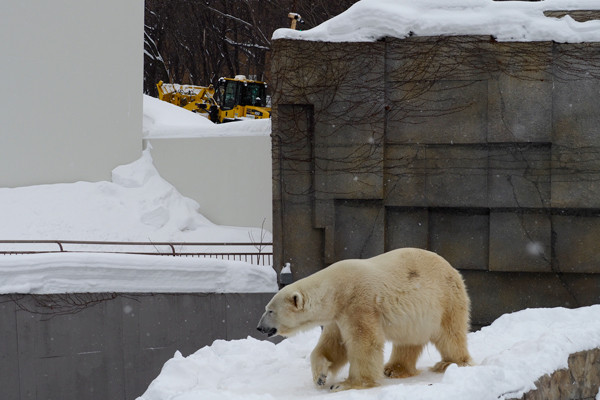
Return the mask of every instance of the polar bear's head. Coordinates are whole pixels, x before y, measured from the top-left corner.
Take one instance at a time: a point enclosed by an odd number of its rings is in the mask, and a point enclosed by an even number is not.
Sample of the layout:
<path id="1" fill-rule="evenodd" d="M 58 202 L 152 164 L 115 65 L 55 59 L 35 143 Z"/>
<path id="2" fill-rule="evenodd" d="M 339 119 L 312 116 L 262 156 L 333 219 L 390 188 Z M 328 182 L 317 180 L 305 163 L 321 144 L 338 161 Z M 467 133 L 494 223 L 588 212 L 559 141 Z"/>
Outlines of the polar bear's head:
<path id="1" fill-rule="evenodd" d="M 259 322 L 257 329 L 270 337 L 277 334 L 287 337 L 292 335 L 300 331 L 311 328 L 317 324 L 313 319 L 307 303 L 307 297 L 305 293 L 296 286 L 296 283 L 282 288 L 272 299 L 265 308 L 266 310 Z"/>

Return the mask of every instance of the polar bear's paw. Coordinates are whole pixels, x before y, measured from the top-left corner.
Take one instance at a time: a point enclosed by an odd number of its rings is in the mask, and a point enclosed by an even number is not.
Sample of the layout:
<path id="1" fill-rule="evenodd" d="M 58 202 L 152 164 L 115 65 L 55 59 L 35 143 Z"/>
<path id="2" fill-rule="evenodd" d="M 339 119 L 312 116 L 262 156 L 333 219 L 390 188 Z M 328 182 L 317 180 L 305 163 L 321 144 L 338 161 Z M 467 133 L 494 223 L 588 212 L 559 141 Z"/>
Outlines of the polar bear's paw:
<path id="1" fill-rule="evenodd" d="M 420 371 L 416 369 L 409 369 L 401 365 L 391 365 L 387 364 L 384 368 L 384 375 L 389 378 L 406 378 L 414 376 L 419 375 Z"/>
<path id="2" fill-rule="evenodd" d="M 326 384 L 330 366 L 331 366 L 331 362 L 326 358 L 317 352 L 313 352 L 311 356 L 311 364 L 312 370 L 313 380 L 316 386 L 321 388 L 325 386 Z"/>
<path id="3" fill-rule="evenodd" d="M 379 385 L 374 381 L 369 380 L 353 381 L 349 379 L 341 382 L 330 386 L 330 391 L 335 392 L 343 391 L 353 389 L 365 389 L 375 387 Z"/>

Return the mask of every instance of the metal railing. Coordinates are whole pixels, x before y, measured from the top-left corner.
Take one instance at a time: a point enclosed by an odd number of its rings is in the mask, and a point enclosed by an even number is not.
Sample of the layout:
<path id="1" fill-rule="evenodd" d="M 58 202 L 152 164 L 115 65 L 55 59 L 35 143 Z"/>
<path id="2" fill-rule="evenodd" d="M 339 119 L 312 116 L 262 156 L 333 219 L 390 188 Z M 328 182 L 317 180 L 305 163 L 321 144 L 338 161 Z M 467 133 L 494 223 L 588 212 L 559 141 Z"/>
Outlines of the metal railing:
<path id="1" fill-rule="evenodd" d="M 252 242 L 242 243 L 216 242 L 132 242 L 98 241 L 48 240 L 0 240 L 0 255 L 11 255 L 57 253 L 103 253 L 149 255 L 214 258 L 223 260 L 242 261 L 253 264 L 262 265 L 272 265 L 273 250 L 272 243 L 256 243 Z"/>

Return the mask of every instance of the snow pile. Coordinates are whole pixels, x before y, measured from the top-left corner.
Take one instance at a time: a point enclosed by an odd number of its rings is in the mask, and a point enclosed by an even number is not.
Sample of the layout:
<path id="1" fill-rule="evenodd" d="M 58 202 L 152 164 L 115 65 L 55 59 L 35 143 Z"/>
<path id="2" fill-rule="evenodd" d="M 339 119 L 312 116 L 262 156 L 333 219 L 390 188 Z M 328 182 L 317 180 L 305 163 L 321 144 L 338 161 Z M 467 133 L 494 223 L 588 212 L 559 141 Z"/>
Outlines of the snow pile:
<path id="1" fill-rule="evenodd" d="M 150 96 L 144 94 L 143 103 L 143 134 L 145 139 L 174 138 L 213 137 L 269 136 L 271 132 L 271 119 L 244 120 L 233 123 L 219 124 L 214 124 L 204 116 Z"/>
<path id="2" fill-rule="evenodd" d="M 473 0 L 361 0 L 341 14 L 312 29 L 305 31 L 297 31 L 289 29 L 279 29 L 274 32 L 273 39 L 296 39 L 314 41 L 339 42 L 364 42 L 375 41 L 384 37 L 404 38 L 410 35 L 424 36 L 447 35 L 491 35 L 500 41 L 544 41 L 569 42 L 600 41 L 600 20 L 579 23 L 568 16 L 561 18 L 551 18 L 544 15 L 545 10 L 600 10 L 599 0 L 547 0 L 536 2 Z"/>
<path id="3" fill-rule="evenodd" d="M 469 348 L 477 366 L 460 368 L 453 365 L 443 374 L 436 374 L 425 370 L 417 377 L 406 379 L 385 379 L 381 387 L 365 390 L 333 393 L 315 388 L 311 378 L 309 355 L 316 344 L 320 331 L 316 329 L 283 341 L 278 345 L 250 338 L 236 341 L 217 341 L 187 357 L 178 353 L 165 364 L 160 374 L 138 400 L 185 400 L 208 399 L 232 400 L 313 399 L 376 399 L 380 400 L 419 399 L 493 400 L 519 397 L 524 393 L 535 388 L 534 383 L 542 375 L 567 367 L 568 356 L 573 353 L 600 347 L 600 305 L 572 310 L 560 308 L 552 309 L 532 309 L 502 316 L 490 326 L 469 335 Z M 421 369 L 429 368 L 440 358 L 434 347 L 427 347 L 418 364 Z M 386 347 L 386 358 L 391 353 L 389 343 Z M 347 368 L 339 374 L 344 378 L 347 373 Z"/>
<path id="4" fill-rule="evenodd" d="M 0 188 L 0 240 L 58 240 L 123 241 L 249 242 L 251 236 L 261 238 L 260 229 L 219 226 L 212 223 L 197 211 L 199 207 L 197 202 L 183 196 L 170 184 L 161 177 L 153 164 L 150 151 L 146 150 L 136 162 L 113 169 L 112 182 L 82 182 L 13 188 Z M 271 241 L 270 234 L 266 241 Z"/>

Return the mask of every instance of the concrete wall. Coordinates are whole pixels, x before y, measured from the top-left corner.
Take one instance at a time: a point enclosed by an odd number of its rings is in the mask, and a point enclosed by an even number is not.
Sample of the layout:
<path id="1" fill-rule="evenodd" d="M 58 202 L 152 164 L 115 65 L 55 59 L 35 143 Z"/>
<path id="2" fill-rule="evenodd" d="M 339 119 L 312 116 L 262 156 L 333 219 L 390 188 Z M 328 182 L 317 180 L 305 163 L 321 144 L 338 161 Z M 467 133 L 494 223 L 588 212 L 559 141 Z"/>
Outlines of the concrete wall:
<path id="1" fill-rule="evenodd" d="M 152 380 L 156 378 L 165 362 L 178 351 L 187 356 L 218 339 L 240 339 L 259 334 L 255 327 L 273 293 L 257 294 L 104 294 L 18 295 L 0 295 L 0 384 L 2 400 L 48 399 L 131 400 L 143 394 Z"/>
<path id="2" fill-rule="evenodd" d="M 10 187 L 62 182 L 109 180 L 111 171 L 116 166 L 134 161 L 141 155 L 144 3 L 137 1 L 54 1 L 34 0 L 25 2 L 5 2 L 0 13 L 0 51 L 2 62 L 2 94 L 0 98 L 0 172 L 0 187 Z"/>
<path id="3" fill-rule="evenodd" d="M 144 140 L 151 144 L 154 163 L 163 178 L 175 186 L 182 194 L 199 202 L 201 213 L 213 222 L 220 225 L 255 227 L 259 228 L 264 225 L 265 229 L 272 232 L 272 190 L 271 167 L 271 139 L 268 135 L 254 137 L 218 137 L 183 139 L 158 139 Z"/>
<path id="4" fill-rule="evenodd" d="M 600 94 L 600 44 L 498 43 L 487 37 L 414 37 L 403 40 L 390 38 L 372 43 L 331 43 L 276 40 L 273 47 L 273 88 L 274 267 L 290 262 L 296 280 L 340 259 L 369 257 L 397 247 L 418 247 L 436 251 L 463 272 L 472 298 L 474 325 L 488 324 L 501 314 L 528 307 L 587 305 L 600 302 L 600 252 L 596 249 L 600 238 L 600 114 L 597 107 Z"/>

